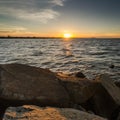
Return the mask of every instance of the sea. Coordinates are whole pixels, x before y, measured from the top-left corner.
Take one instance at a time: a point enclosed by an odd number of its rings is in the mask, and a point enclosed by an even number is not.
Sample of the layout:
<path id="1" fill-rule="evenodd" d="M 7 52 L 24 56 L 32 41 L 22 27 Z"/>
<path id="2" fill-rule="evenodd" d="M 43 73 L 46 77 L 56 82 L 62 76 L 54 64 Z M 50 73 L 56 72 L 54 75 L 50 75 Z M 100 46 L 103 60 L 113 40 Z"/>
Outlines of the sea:
<path id="1" fill-rule="evenodd" d="M 109 74 L 113 80 L 118 81 L 120 81 L 120 39 L 106 38 L 103 39 L 91 38 L 63 39 L 20 39 L 16 38 L 12 39 L 3 38 L 5 39 L 0 39 L 0 64 L 15 63 L 20 63 L 43 68 L 47 68 L 54 72 L 73 73 L 77 72 L 81 72 L 85 74 L 87 78 L 91 79 L 91 80 L 95 78 L 97 75 L 102 74 Z"/>

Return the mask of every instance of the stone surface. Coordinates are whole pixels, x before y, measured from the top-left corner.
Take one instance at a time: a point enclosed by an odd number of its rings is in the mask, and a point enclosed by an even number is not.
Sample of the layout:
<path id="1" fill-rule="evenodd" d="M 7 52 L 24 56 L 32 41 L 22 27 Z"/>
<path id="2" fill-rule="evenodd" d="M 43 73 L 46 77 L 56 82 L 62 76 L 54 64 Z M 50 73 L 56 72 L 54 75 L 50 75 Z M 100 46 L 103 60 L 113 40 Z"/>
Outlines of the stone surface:
<path id="1" fill-rule="evenodd" d="M 77 77 L 81 78 L 85 78 L 85 76 L 82 72 L 78 72 L 74 75 Z"/>
<path id="2" fill-rule="evenodd" d="M 120 102 L 116 101 L 116 97 L 117 99 L 118 97 L 120 94 L 120 93 L 117 92 L 119 91 L 118 88 L 116 92 L 116 86 L 114 86 L 114 84 L 110 78 L 108 78 L 110 77 L 105 75 L 101 75 L 97 77 L 95 81 L 96 83 L 96 92 L 92 98 L 90 103 L 88 104 L 91 104 L 93 108 L 95 113 L 101 116 L 105 117 L 109 119 L 115 120 L 115 117 L 116 119 L 118 113 L 117 113 L 118 111 L 117 110 L 119 107 L 118 103 Z"/>
<path id="3" fill-rule="evenodd" d="M 71 99 L 72 102 L 73 100 L 73 103 L 78 104 L 84 103 L 93 96 L 95 92 L 95 88 L 97 87 L 94 86 L 94 82 L 91 81 L 84 77 L 84 78 L 75 77 L 77 76 L 75 74 L 67 75 L 69 74 L 58 73 L 58 77 L 61 81 L 63 85 L 66 89 Z"/>
<path id="4" fill-rule="evenodd" d="M 0 65 L 0 100 L 1 104 L 6 101 L 6 104 L 20 104 L 18 103 L 27 104 L 39 104 L 44 106 L 49 105 L 56 106 L 60 106 L 64 107 L 68 105 L 69 103 L 69 97 L 66 91 L 62 85 L 60 83 L 57 77 L 50 71 L 46 69 L 39 68 L 15 63 L 16 64 L 12 64 Z M 5 103 L 4 104 L 5 106 Z"/>
<path id="5" fill-rule="evenodd" d="M 101 82 L 101 83 L 107 91 L 112 98 L 116 103 L 116 104 L 120 105 L 120 88 L 116 86 L 112 79 L 110 79 L 110 77 L 108 75 L 104 74 L 102 76 L 101 74 L 98 78 Z"/>
<path id="6" fill-rule="evenodd" d="M 120 120 L 120 111 L 118 116 L 117 119 L 118 120 Z"/>
<path id="7" fill-rule="evenodd" d="M 109 67 L 112 69 L 115 67 L 112 63 Z"/>
<path id="8" fill-rule="evenodd" d="M 120 89 L 120 81 L 115 81 L 116 87 L 117 85 Z"/>
<path id="9" fill-rule="evenodd" d="M 103 118 L 95 115 L 80 111 L 74 109 L 66 108 L 53 108 L 49 107 L 45 108 L 41 108 L 36 106 L 30 106 L 24 105 L 26 106 L 18 107 L 10 107 L 6 110 L 3 120 L 19 120 L 17 119 L 22 120 L 107 120 Z"/>

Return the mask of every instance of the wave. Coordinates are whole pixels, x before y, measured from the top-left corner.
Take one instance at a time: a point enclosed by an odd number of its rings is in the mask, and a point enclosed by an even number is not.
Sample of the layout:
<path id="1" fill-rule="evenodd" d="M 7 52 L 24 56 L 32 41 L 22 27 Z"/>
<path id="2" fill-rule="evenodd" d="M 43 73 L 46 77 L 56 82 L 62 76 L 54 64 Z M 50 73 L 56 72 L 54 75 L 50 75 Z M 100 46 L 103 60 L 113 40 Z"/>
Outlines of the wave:
<path id="1" fill-rule="evenodd" d="M 94 55 L 101 55 L 108 54 L 108 52 L 90 52 L 87 54 Z"/>
<path id="2" fill-rule="evenodd" d="M 44 53 L 41 51 L 33 51 L 32 57 L 33 56 L 40 56 Z"/>
<path id="3" fill-rule="evenodd" d="M 110 74 L 112 73 L 117 78 L 115 79 L 120 79 L 120 76 L 117 74 L 120 69 L 119 70 L 120 60 L 120 40 L 114 40 L 116 41 L 108 40 L 99 40 L 79 39 L 71 41 L 64 42 L 64 40 L 60 39 L 47 39 L 45 40 L 39 39 L 40 40 L 34 39 L 23 40 L 25 39 L 18 40 L 14 39 L 15 40 L 5 40 L 1 39 L 0 42 L 3 42 L 0 46 L 0 63 L 5 63 L 16 62 L 23 63 L 45 68 L 50 68 L 51 70 L 67 72 L 75 72 L 82 69 L 83 73 L 89 73 L 94 74 L 103 73 L 105 72 Z M 115 67 L 114 69 L 109 69 L 108 63 L 112 63 L 116 66 Z"/>

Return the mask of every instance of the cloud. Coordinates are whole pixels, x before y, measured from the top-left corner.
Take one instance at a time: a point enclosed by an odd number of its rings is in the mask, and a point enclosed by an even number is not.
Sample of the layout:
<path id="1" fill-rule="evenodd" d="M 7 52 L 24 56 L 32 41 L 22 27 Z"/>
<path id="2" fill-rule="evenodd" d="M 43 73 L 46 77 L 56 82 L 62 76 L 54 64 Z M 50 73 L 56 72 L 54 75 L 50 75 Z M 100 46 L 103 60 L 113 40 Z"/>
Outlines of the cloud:
<path id="1" fill-rule="evenodd" d="M 23 32 L 27 31 L 27 28 L 20 26 L 12 26 L 4 24 L 0 24 L 0 32 Z"/>
<path id="2" fill-rule="evenodd" d="M 65 0 L 0 0 L 0 14 L 4 15 L 9 16 L 15 17 L 20 19 L 39 21 L 43 23 L 45 23 L 49 20 L 54 19 L 61 14 L 59 12 L 55 10 L 55 6 L 60 6 L 61 8 L 64 4 Z"/>
<path id="3" fill-rule="evenodd" d="M 24 12 L 26 11 L 22 11 L 18 13 L 19 15 L 18 16 L 19 18 L 32 20 L 39 21 L 45 23 L 47 23 L 48 20 L 53 19 L 57 16 L 59 15 L 59 13 L 51 9 L 45 9 L 43 10 L 38 11 L 40 12 L 35 12 L 29 13 L 28 11 Z"/>
<path id="4" fill-rule="evenodd" d="M 56 5 L 63 6 L 65 1 L 66 0 L 53 0 L 50 2 Z"/>

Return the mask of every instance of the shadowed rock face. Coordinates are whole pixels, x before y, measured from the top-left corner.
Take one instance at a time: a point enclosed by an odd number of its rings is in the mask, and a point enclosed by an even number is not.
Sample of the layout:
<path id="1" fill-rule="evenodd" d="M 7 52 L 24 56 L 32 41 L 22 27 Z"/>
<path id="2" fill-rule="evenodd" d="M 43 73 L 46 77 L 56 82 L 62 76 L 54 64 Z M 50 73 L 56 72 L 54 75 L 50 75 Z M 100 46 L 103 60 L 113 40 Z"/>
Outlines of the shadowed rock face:
<path id="1" fill-rule="evenodd" d="M 66 91 L 62 85 L 60 85 L 58 78 L 50 71 L 46 69 L 38 68 L 25 65 L 17 64 L 8 64 L 4 65 L 0 65 L 0 100 L 1 102 L 5 102 L 9 104 L 9 102 L 14 104 L 15 101 L 17 103 L 28 104 L 36 102 L 38 104 L 44 105 L 61 106 L 63 107 L 68 106 L 69 102 L 69 97 Z"/>
<path id="2" fill-rule="evenodd" d="M 0 65 L 0 111 L 1 119 L 5 109 L 9 106 L 11 106 L 30 105 L 28 104 L 41 106 L 63 107 L 74 107 L 78 109 L 82 106 L 83 107 L 87 110 L 93 111 L 96 114 L 102 116 L 111 120 L 116 120 L 117 116 L 119 120 L 119 118 L 118 113 L 119 115 L 120 107 L 120 94 L 119 96 L 120 91 L 119 87 L 116 86 L 106 75 L 98 76 L 95 81 L 91 81 L 86 78 L 87 77 L 77 76 L 76 78 L 76 74 L 70 74 L 54 73 L 49 70 L 30 66 L 14 63 L 16 64 L 12 64 Z M 37 119 L 48 120 L 46 119 L 53 120 L 86 120 L 84 119 L 91 120 L 103 120 L 103 118 L 97 117 L 97 118 L 93 115 L 79 111 L 70 109 L 43 108 L 32 107 L 28 106 L 24 106 L 22 107 L 12 108 L 8 108 L 5 114 L 4 119 L 5 120 L 15 120 L 20 118 L 22 120 L 30 119 L 31 120 Z M 57 116 L 54 116 L 54 113 L 57 114 Z M 41 118 L 40 114 L 44 115 Z M 51 116 L 47 116 L 48 113 Z M 37 118 L 34 117 L 36 116 Z"/>
<path id="3" fill-rule="evenodd" d="M 107 120 L 103 118 L 95 115 L 80 111 L 74 109 L 66 108 L 53 108 L 49 107 L 45 108 L 41 108 L 36 106 L 30 106 L 24 105 L 26 106 L 18 107 L 10 107 L 6 110 L 3 120 L 18 120 L 16 119 L 25 120 Z"/>
<path id="4" fill-rule="evenodd" d="M 99 115 L 105 117 L 110 119 L 108 120 L 111 120 L 112 115 L 113 115 L 114 112 L 117 108 L 118 107 L 115 103 L 111 97 L 102 85 L 98 83 L 97 87 L 96 94 L 92 97 L 90 105 L 91 104 L 93 106 L 94 110 L 95 113 Z M 112 120 L 116 120 L 114 119 L 112 119 Z"/>
<path id="5" fill-rule="evenodd" d="M 111 120 L 115 120 L 118 115 L 120 108 L 119 110 L 120 106 L 120 90 L 114 83 L 112 79 L 109 79 L 111 78 L 107 75 L 104 74 L 102 75 L 97 76 L 95 81 L 96 83 L 96 92 L 94 96 L 93 96 L 90 104 L 92 104 L 94 109 L 94 112 L 99 115 L 107 118 Z"/>
<path id="6" fill-rule="evenodd" d="M 94 82 L 93 82 L 89 80 L 85 77 L 76 77 L 76 74 L 72 74 L 70 75 L 58 73 L 58 76 L 61 81 L 64 85 L 64 86 L 66 89 L 71 99 L 72 102 L 73 100 L 73 103 L 78 104 L 84 103 L 89 99 L 95 94 L 96 88 Z"/>

